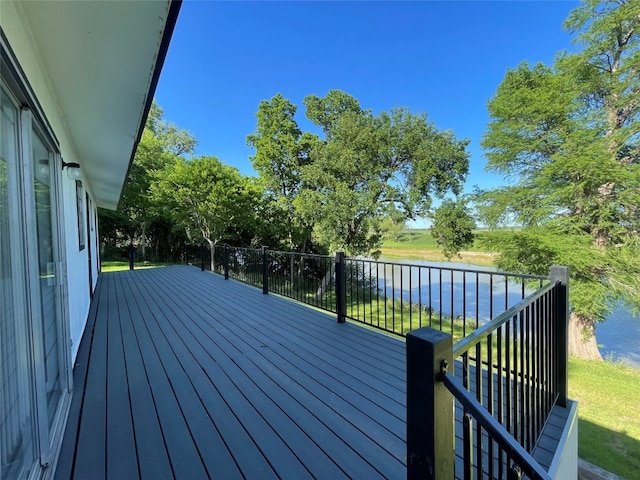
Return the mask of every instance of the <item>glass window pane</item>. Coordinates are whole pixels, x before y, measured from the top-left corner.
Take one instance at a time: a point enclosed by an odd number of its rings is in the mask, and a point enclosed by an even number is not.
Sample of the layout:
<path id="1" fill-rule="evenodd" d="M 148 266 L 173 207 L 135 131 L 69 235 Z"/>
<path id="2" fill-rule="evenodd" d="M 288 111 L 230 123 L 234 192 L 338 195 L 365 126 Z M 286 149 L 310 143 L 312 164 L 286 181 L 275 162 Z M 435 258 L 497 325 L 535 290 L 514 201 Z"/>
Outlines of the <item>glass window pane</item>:
<path id="1" fill-rule="evenodd" d="M 57 306 L 59 290 L 57 286 L 56 273 L 57 256 L 56 239 L 53 228 L 54 215 L 52 194 L 53 174 L 53 156 L 35 131 L 32 138 L 33 184 L 35 197 L 38 250 L 42 328 L 45 365 L 46 394 L 49 425 L 51 427 L 55 418 L 59 401 L 62 395 L 62 379 L 60 374 L 61 356 L 60 350 L 61 346 L 60 338 L 59 310 Z"/>
<path id="2" fill-rule="evenodd" d="M 0 304 L 0 478 L 26 478 L 35 466 L 35 452 L 34 448 L 35 426 L 33 413 L 35 406 L 32 390 L 32 376 L 27 327 L 23 271 L 17 263 L 23 258 L 20 239 L 20 212 L 17 169 L 18 161 L 18 111 L 8 98 L 4 91 L 0 89 Z"/>

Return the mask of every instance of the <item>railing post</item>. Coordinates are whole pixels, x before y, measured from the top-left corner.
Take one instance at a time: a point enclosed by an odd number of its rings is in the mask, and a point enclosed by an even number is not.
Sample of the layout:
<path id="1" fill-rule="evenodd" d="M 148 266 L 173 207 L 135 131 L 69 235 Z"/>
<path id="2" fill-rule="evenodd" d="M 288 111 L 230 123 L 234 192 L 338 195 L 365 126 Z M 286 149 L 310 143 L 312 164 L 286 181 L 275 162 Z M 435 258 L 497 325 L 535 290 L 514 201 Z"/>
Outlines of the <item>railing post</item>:
<path id="1" fill-rule="evenodd" d="M 205 269 L 205 259 L 204 242 L 201 242 L 200 245 L 200 249 L 201 271 L 204 271 Z"/>
<path id="2" fill-rule="evenodd" d="M 568 332 L 570 315 L 569 308 L 569 269 L 565 266 L 552 266 L 550 272 L 550 278 L 552 282 L 559 282 L 558 295 L 556 296 L 557 302 L 555 306 L 556 317 L 555 326 L 555 332 L 557 343 L 556 362 L 557 366 L 556 379 L 557 377 L 558 404 L 563 407 L 567 407 L 568 389 L 567 379 L 568 365 Z"/>
<path id="3" fill-rule="evenodd" d="M 407 333 L 406 342 L 406 384 L 407 418 L 406 429 L 407 451 L 407 479 L 454 479 L 455 450 L 454 425 L 454 409 L 453 396 L 442 381 L 445 370 L 454 371 L 452 355 L 452 336 L 426 326 Z"/>
<path id="4" fill-rule="evenodd" d="M 262 245 L 262 282 L 263 294 L 268 294 L 268 247 Z"/>
<path id="5" fill-rule="evenodd" d="M 343 252 L 335 252 L 335 282 L 336 304 L 337 319 L 338 323 L 344 323 L 346 320 L 346 271 L 345 256 Z"/>
<path id="6" fill-rule="evenodd" d="M 128 256 L 129 264 L 129 268 L 130 270 L 134 270 L 134 248 L 133 243 L 130 243 L 129 247 Z"/>
<path id="7" fill-rule="evenodd" d="M 229 280 L 229 245 L 225 243 L 224 246 L 224 255 L 223 260 L 224 276 L 225 280 Z"/>

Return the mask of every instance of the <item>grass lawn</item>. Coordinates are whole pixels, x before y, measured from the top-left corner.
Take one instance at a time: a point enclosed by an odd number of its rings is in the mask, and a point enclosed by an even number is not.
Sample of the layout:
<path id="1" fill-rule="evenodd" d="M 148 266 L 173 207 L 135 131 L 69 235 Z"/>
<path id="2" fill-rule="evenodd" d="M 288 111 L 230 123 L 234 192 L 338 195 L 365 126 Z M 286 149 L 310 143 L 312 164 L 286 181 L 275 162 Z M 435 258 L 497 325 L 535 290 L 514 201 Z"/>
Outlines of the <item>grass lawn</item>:
<path id="1" fill-rule="evenodd" d="M 640 480 L 640 370 L 609 362 L 593 361 L 571 358 L 569 364 L 569 397 L 578 401 L 579 425 L 579 456 L 585 460 L 620 476 L 627 480 Z"/>
<path id="2" fill-rule="evenodd" d="M 412 229 L 404 232 L 399 236 L 397 240 L 384 240 L 381 250 L 383 256 L 388 258 L 409 259 L 417 259 L 429 261 L 442 262 L 447 261 L 428 229 Z M 455 257 L 450 260 L 456 262 L 480 265 L 493 265 L 495 254 L 484 250 L 476 237 L 473 245 L 460 254 L 460 257 Z M 477 235 L 482 235 L 482 232 L 476 232 Z"/>
<path id="3" fill-rule="evenodd" d="M 107 261 L 101 261 L 101 271 L 104 272 L 120 271 L 129 269 L 129 262 L 126 260 L 111 260 Z M 163 262 L 156 263 L 150 262 L 144 261 L 146 262 L 136 262 L 134 266 L 135 269 L 150 268 L 172 265 L 171 263 L 161 263 Z"/>

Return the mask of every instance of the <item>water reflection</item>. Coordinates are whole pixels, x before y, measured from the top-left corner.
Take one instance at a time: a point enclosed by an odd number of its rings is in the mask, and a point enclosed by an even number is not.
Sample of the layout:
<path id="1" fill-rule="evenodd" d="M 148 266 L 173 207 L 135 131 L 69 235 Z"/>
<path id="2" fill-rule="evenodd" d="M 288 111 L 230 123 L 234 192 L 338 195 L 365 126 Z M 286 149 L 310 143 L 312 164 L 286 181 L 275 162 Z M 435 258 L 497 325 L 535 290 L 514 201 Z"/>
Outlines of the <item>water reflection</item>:
<path id="1" fill-rule="evenodd" d="M 444 262 L 428 262 L 416 260 L 401 261 L 381 258 L 377 270 L 371 273 L 377 277 L 380 290 L 386 293 L 387 297 L 402 297 L 403 301 L 421 305 L 425 309 L 429 309 L 447 316 L 477 319 L 482 324 L 516 304 L 525 296 L 533 292 L 532 288 L 515 277 L 506 282 L 502 274 L 492 275 L 497 272 L 496 268 Z M 409 263 L 412 267 L 405 266 L 401 269 L 398 263 Z"/>
<path id="2" fill-rule="evenodd" d="M 456 263 L 380 258 L 379 262 L 387 262 L 386 267 L 381 266 L 377 275 L 380 289 L 387 292 L 388 297 L 393 296 L 394 289 L 398 297 L 400 290 L 404 301 L 421 304 L 425 308 L 431 307 L 435 311 L 448 315 L 478 319 L 481 324 L 517 303 L 523 296 L 520 283 L 512 282 L 505 283 L 499 276 L 494 276 L 492 282 L 490 272 L 497 272 L 497 268 Z M 640 368 L 640 315 L 634 315 L 621 305 L 612 312 L 605 322 L 599 323 L 596 328 L 596 337 L 601 353 L 604 358 L 623 362 L 635 368 Z M 404 269 L 401 275 L 399 267 L 393 267 L 392 263 L 402 263 L 425 267 L 434 267 L 431 271 L 431 283 L 429 283 L 428 269 L 422 268 Z M 476 273 L 446 270 L 442 271 L 436 269 L 467 269 L 485 273 Z M 525 296 L 534 291 L 527 287 L 524 292 Z"/>
<path id="3" fill-rule="evenodd" d="M 596 325 L 596 336 L 600 351 L 604 358 L 616 361 L 621 361 L 636 368 L 640 368 L 640 316 L 634 315 L 620 304 L 605 321 Z"/>

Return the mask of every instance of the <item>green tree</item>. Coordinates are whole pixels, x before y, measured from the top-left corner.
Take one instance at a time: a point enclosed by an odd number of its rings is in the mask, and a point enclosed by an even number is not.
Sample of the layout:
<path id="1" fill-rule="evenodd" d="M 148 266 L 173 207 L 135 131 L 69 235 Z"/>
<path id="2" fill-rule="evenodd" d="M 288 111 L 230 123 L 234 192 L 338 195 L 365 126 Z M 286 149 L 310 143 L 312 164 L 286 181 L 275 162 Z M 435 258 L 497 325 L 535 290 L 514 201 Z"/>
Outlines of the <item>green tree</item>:
<path id="1" fill-rule="evenodd" d="M 381 244 L 381 224 L 391 210 L 399 213 L 398 221 L 404 222 L 419 215 L 425 215 L 430 209 L 432 195 L 442 196 L 448 192 L 459 193 L 468 169 L 467 140 L 456 140 L 451 132 L 438 130 L 423 114 L 413 114 L 406 109 L 398 108 L 377 115 L 361 110 L 357 101 L 343 92 L 331 91 L 325 98 L 309 97 L 305 99 L 309 118 L 323 128 L 327 137 L 311 150 L 311 161 L 301 168 L 303 186 L 294 203 L 295 207 L 308 222 L 314 225 L 314 236 L 331 250 L 342 250 L 351 255 L 376 253 Z"/>
<path id="2" fill-rule="evenodd" d="M 508 73 L 489 103 L 490 122 L 483 139 L 489 170 L 504 175 L 511 185 L 478 193 L 477 200 L 483 220 L 491 226 L 512 225 L 523 227 L 515 232 L 494 232 L 485 238 L 489 246 L 500 252 L 499 267 L 538 273 L 547 272 L 552 263 L 569 265 L 572 279 L 570 351 L 585 357 L 600 358 L 593 333 L 595 322 L 604 319 L 616 302 L 621 301 L 636 307 L 640 306 L 640 251 L 638 241 L 640 193 L 640 2 L 623 0 L 611 1 L 586 0 L 570 14 L 565 26 L 576 35 L 577 53 L 560 53 L 552 66 L 522 64 Z"/>
<path id="3" fill-rule="evenodd" d="M 261 192 L 255 183 L 248 178 L 241 175 L 237 169 L 224 164 L 214 157 L 204 156 L 188 160 L 178 157 L 175 162 L 157 174 L 150 190 L 155 201 L 166 209 L 175 223 L 183 228 L 191 241 L 205 240 L 212 249 L 222 240 L 235 240 L 255 222 L 255 207 L 260 200 Z"/>
<path id="4" fill-rule="evenodd" d="M 141 246 L 141 253 L 145 258 L 147 245 L 151 243 L 157 253 L 165 244 L 172 228 L 171 223 L 149 194 L 151 185 L 156 175 L 174 161 L 177 156 L 192 153 L 197 141 L 187 132 L 166 121 L 161 107 L 154 101 L 151 108 L 119 201 L 116 212 L 100 211 L 101 236 L 105 240 L 109 239 L 113 245 L 123 242 L 135 242 Z"/>
<path id="5" fill-rule="evenodd" d="M 294 201 L 299 194 L 302 184 L 302 167 L 310 162 L 309 153 L 314 144 L 318 141 L 316 136 L 308 133 L 302 133 L 295 119 L 297 107 L 278 93 L 269 101 L 262 101 L 256 114 L 257 124 L 255 132 L 247 136 L 247 144 L 256 149 L 256 154 L 251 157 L 252 164 L 264 183 L 270 200 L 276 203 L 271 207 L 282 210 L 280 228 L 284 227 L 286 238 L 286 249 L 305 251 L 311 235 L 311 228 L 300 216 L 294 206 Z M 276 211 L 271 213 L 277 215 Z"/>
<path id="6" fill-rule="evenodd" d="M 459 254 L 462 249 L 472 245 L 474 238 L 473 230 L 476 228 L 475 220 L 462 200 L 454 201 L 447 198 L 435 211 L 432 217 L 432 222 L 431 233 L 437 244 L 442 247 L 444 256 L 449 260 L 454 256 Z"/>
<path id="7" fill-rule="evenodd" d="M 332 90 L 324 97 L 319 97 L 314 94 L 305 97 L 304 102 L 306 109 L 305 113 L 308 119 L 320 126 L 328 139 L 332 134 L 333 130 L 344 115 L 348 113 L 357 115 L 363 113 L 358 100 L 346 93 L 340 90 Z"/>

